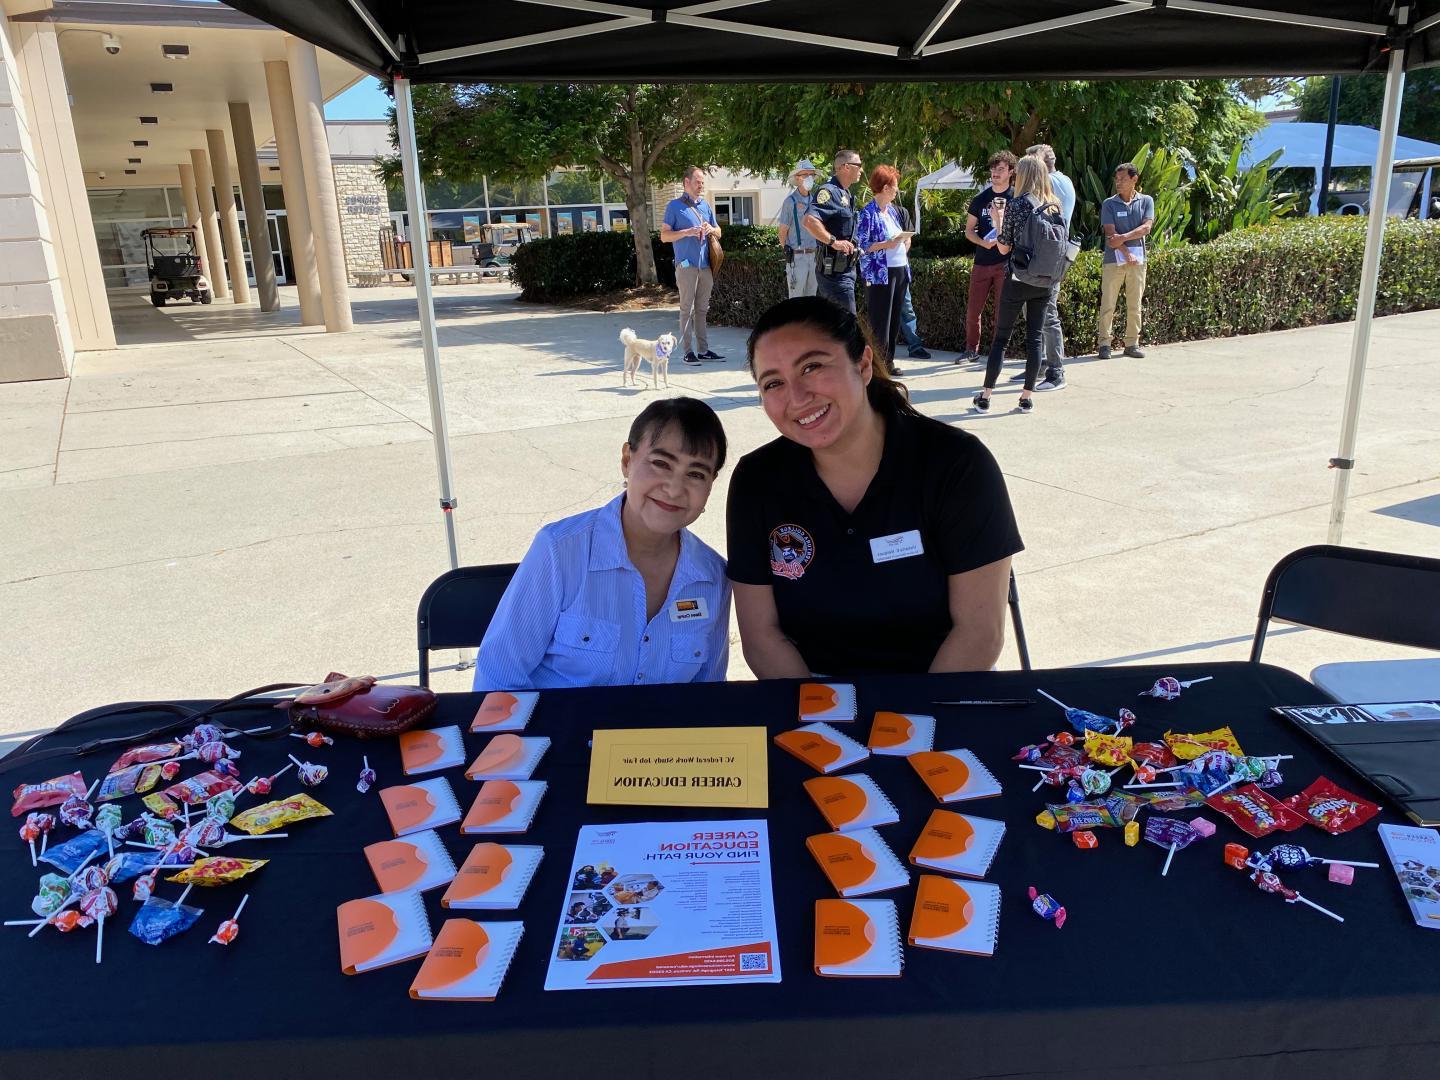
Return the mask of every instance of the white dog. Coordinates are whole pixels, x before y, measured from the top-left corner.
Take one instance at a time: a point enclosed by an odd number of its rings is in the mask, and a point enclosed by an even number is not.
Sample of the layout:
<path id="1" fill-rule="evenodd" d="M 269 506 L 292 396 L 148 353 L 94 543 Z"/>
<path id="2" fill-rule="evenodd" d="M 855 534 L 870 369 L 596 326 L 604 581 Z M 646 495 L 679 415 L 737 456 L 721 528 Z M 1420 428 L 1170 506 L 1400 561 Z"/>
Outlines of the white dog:
<path id="1" fill-rule="evenodd" d="M 637 385 L 637 373 L 643 361 L 648 358 L 651 364 L 652 383 L 658 387 L 661 377 L 668 388 L 668 360 L 678 341 L 673 334 L 666 333 L 653 340 L 640 339 L 631 328 L 624 328 L 618 336 L 625 349 L 622 378 L 622 385 Z"/>

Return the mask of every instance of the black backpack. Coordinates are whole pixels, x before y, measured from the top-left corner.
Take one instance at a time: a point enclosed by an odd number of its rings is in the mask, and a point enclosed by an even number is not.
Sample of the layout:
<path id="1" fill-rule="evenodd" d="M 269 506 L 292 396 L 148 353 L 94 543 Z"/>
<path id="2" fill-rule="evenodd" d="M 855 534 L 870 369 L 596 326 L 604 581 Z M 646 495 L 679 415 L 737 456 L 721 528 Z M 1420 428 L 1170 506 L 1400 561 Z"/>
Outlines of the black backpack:
<path id="1" fill-rule="evenodd" d="M 1031 194 L 1022 197 L 1029 201 L 1032 212 L 1021 227 L 1010 260 L 1011 273 L 1018 281 L 1031 286 L 1050 288 L 1061 280 L 1078 255 L 1079 244 L 1069 239 L 1060 208 L 1052 203 L 1040 208 Z"/>

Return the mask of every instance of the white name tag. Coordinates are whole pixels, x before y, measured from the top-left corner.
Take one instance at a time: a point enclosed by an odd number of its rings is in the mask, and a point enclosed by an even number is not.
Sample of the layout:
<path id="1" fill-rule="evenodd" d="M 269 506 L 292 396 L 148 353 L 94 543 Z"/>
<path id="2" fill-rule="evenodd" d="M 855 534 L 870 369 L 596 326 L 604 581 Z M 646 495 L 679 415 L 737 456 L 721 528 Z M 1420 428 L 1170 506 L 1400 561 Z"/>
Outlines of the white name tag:
<path id="1" fill-rule="evenodd" d="M 692 599 L 679 599 L 670 604 L 669 615 L 671 622 L 681 622 L 708 618 L 708 608 L 705 598 L 699 597 Z"/>
<path id="2" fill-rule="evenodd" d="M 920 555 L 924 552 L 922 539 L 918 529 L 870 539 L 873 561 L 877 564 Z"/>

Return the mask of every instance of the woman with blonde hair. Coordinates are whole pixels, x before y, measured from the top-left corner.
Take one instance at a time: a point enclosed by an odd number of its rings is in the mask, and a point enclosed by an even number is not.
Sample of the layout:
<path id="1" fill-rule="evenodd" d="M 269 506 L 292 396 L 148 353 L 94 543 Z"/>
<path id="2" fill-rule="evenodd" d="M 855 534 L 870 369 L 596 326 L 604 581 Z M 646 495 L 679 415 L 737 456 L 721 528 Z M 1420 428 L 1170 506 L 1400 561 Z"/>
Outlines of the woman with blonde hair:
<path id="1" fill-rule="evenodd" d="M 1000 374 L 1005 350 L 1020 311 L 1024 308 L 1026 327 L 1026 363 L 1024 384 L 1018 407 L 1022 413 L 1033 410 L 1033 394 L 1043 352 L 1043 330 L 1050 288 L 1026 284 L 1015 277 L 1012 253 L 1023 228 L 1031 215 L 1053 208 L 1056 213 L 1060 212 L 1059 202 L 1052 188 L 1046 163 L 1039 156 L 1028 155 L 1019 161 L 1015 174 L 1014 197 L 1003 209 L 991 209 L 997 235 L 997 250 L 1012 257 L 1012 264 L 1008 266 L 986 368 L 984 387 L 973 399 L 975 410 L 983 412 L 989 411 L 991 395 Z"/>

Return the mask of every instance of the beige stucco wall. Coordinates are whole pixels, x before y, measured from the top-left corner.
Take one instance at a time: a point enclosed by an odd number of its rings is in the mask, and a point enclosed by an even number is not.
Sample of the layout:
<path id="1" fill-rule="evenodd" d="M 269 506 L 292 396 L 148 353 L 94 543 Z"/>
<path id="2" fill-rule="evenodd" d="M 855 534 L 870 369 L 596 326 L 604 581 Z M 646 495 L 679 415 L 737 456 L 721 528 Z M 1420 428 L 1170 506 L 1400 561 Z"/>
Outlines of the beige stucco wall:
<path id="1" fill-rule="evenodd" d="M 379 243 L 380 230 L 390 225 L 387 194 L 383 184 L 376 176 L 373 161 L 339 161 L 331 162 L 336 185 L 347 275 L 352 285 L 357 281 L 356 276 L 359 272 L 380 270 L 382 266 Z"/>
<path id="2" fill-rule="evenodd" d="M 24 81 L 17 63 L 12 27 L 0 0 L 0 382 L 64 377 L 68 372 L 73 350 L 63 294 L 25 98 Z"/>

